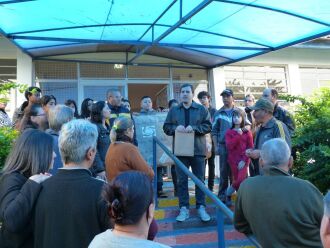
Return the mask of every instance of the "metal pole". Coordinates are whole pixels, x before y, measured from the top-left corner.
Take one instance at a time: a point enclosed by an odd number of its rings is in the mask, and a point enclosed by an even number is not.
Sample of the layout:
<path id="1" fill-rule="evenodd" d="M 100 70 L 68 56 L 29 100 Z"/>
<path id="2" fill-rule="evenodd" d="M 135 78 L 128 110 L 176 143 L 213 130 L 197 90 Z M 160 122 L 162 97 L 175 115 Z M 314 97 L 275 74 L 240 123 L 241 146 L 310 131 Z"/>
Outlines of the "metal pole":
<path id="1" fill-rule="evenodd" d="M 225 243 L 224 226 L 224 218 L 223 214 L 219 208 L 218 207 L 216 208 L 217 224 L 218 242 L 218 248 L 225 248 Z"/>
<path id="2" fill-rule="evenodd" d="M 158 207 L 157 190 L 157 179 L 158 181 L 157 176 L 157 146 L 156 141 L 157 140 L 153 139 L 153 162 L 154 178 L 154 183 L 153 181 L 154 187 L 154 195 L 155 205 L 156 209 Z"/>

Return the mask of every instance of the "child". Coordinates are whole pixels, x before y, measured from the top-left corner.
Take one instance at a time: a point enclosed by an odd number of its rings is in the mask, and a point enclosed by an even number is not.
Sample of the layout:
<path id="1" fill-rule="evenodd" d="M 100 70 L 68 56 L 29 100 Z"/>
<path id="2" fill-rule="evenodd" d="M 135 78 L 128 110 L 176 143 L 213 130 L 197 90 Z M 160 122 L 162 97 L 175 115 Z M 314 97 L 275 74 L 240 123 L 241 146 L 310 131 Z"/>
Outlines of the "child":
<path id="1" fill-rule="evenodd" d="M 228 162 L 231 168 L 232 175 L 233 181 L 231 186 L 229 186 L 226 193 L 227 197 L 227 205 L 231 205 L 231 196 L 234 192 L 238 190 L 241 183 L 247 176 L 247 172 L 250 160 L 245 153 L 246 149 L 253 148 L 253 139 L 251 131 L 242 130 L 245 125 L 245 113 L 241 110 L 234 110 L 232 117 L 232 128 L 227 131 L 225 135 L 225 140 L 228 153 Z"/>

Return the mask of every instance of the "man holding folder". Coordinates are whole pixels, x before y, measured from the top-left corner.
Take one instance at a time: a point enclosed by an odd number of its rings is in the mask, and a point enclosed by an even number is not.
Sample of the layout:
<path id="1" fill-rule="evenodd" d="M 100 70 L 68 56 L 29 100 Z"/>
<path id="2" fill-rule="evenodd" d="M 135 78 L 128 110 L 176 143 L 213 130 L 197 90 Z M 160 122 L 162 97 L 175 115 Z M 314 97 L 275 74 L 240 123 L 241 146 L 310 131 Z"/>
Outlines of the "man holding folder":
<path id="1" fill-rule="evenodd" d="M 204 183 L 206 146 L 206 141 L 205 134 L 210 133 L 211 129 L 210 115 L 207 109 L 203 106 L 193 101 L 194 91 L 192 84 L 183 84 L 180 88 L 180 94 L 181 104 L 170 109 L 164 124 L 163 129 L 166 134 L 170 136 L 174 136 L 174 153 L 178 158 L 187 168 L 191 167 L 193 174 L 197 177 Z M 177 221 L 182 222 L 189 218 L 189 203 L 188 180 L 188 176 L 176 166 L 178 181 L 178 193 L 180 212 L 176 219 Z M 197 187 L 195 188 L 196 198 L 196 208 L 198 209 L 198 213 L 202 221 L 209 221 L 210 217 L 205 210 L 205 194 Z"/>

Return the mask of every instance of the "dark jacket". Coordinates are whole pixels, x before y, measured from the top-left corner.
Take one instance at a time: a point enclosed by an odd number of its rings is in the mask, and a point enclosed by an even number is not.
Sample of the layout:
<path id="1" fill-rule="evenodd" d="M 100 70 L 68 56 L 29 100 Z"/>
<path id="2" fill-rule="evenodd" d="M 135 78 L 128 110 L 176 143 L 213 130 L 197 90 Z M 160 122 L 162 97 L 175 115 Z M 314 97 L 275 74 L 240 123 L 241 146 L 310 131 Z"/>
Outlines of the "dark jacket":
<path id="1" fill-rule="evenodd" d="M 273 116 L 278 120 L 284 123 L 287 127 L 289 131 L 291 137 L 293 135 L 295 128 L 295 123 L 290 113 L 282 107 L 277 104 L 279 103 L 276 103 L 274 109 Z"/>
<path id="2" fill-rule="evenodd" d="M 93 178 L 88 170 L 84 169 L 73 169 L 69 170 L 63 168 L 58 170 L 57 174 L 46 180 L 43 184 L 43 189 L 40 193 L 36 206 L 34 232 L 34 240 L 36 240 L 34 247 L 50 248 L 81 247 L 88 247 L 94 236 L 104 231 L 109 228 L 106 203 L 101 198 L 101 192 L 104 185 L 103 181 Z"/>
<path id="3" fill-rule="evenodd" d="M 208 110 L 202 105 L 193 102 L 189 109 L 189 114 L 190 118 L 189 120 L 189 124 L 193 129 L 195 133 L 194 144 L 194 156 L 205 156 L 206 152 L 206 143 L 205 134 L 210 133 L 211 129 L 210 115 Z M 175 136 L 175 129 L 180 125 L 185 126 L 185 111 L 184 107 L 182 103 L 177 106 L 173 107 L 170 109 L 163 126 L 164 133 L 170 136 Z"/>
<path id="4" fill-rule="evenodd" d="M 96 174 L 101 172 L 105 170 L 105 160 L 106 154 L 111 142 L 110 141 L 110 136 L 109 138 L 110 133 L 109 129 L 103 127 L 102 123 L 94 123 L 97 127 L 98 131 L 97 148 L 97 150 L 93 164 L 91 168 L 91 169 L 93 176 L 96 176 Z"/>
<path id="5" fill-rule="evenodd" d="M 273 116 L 266 124 L 267 125 L 258 127 L 256 133 L 254 143 L 254 148 L 260 150 L 261 150 L 263 144 L 267 141 L 274 138 L 285 138 L 285 140 L 290 148 L 291 150 L 291 139 L 290 134 L 286 125 L 280 121 L 275 119 Z M 262 171 L 259 167 L 259 159 L 251 159 L 253 166 L 259 175 L 260 172 L 262 175 Z M 286 137 L 281 137 L 281 133 L 279 127 L 279 125 L 283 127 L 284 135 Z"/>
<path id="6" fill-rule="evenodd" d="M 291 248 L 301 248 L 322 247 L 320 236 L 320 226 L 323 213 L 323 196 L 316 187 L 307 181 L 292 177 L 284 171 L 275 167 L 268 167 L 265 171 L 265 175 L 247 178 L 240 186 L 238 192 L 235 206 L 234 221 L 234 225 L 237 230 L 246 234 L 254 234 L 256 238 L 262 247 Z"/>
<path id="7" fill-rule="evenodd" d="M 54 151 L 56 155 L 56 158 L 54 160 L 53 169 L 52 167 L 49 171 L 52 175 L 56 174 L 58 169 L 63 167 L 63 162 L 62 162 L 60 154 L 59 149 L 58 143 L 59 133 L 51 129 L 47 129 L 45 132 L 51 135 L 53 139 Z"/>
<path id="8" fill-rule="evenodd" d="M 0 229 L 0 248 L 28 248 L 33 247 L 32 227 L 33 211 L 38 196 L 41 189 L 41 185 L 31 180 L 18 172 L 12 172 L 12 173 L 3 175 L 0 180 L 0 221 L 2 225 Z"/>

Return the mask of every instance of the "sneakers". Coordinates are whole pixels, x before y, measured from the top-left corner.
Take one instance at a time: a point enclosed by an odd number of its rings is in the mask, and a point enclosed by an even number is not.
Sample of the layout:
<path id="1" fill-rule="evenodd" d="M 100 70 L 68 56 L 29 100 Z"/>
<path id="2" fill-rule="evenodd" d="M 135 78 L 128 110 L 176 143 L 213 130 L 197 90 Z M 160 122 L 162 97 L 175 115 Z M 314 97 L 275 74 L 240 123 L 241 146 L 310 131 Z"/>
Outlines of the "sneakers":
<path id="1" fill-rule="evenodd" d="M 180 208 L 180 212 L 178 216 L 176 217 L 176 221 L 181 222 L 182 222 L 189 218 L 189 209 L 188 209 L 184 206 Z"/>
<path id="2" fill-rule="evenodd" d="M 199 216 L 203 222 L 207 222 L 210 221 L 211 217 L 209 215 L 206 211 L 204 206 L 202 204 L 198 209 L 197 211 Z"/>

